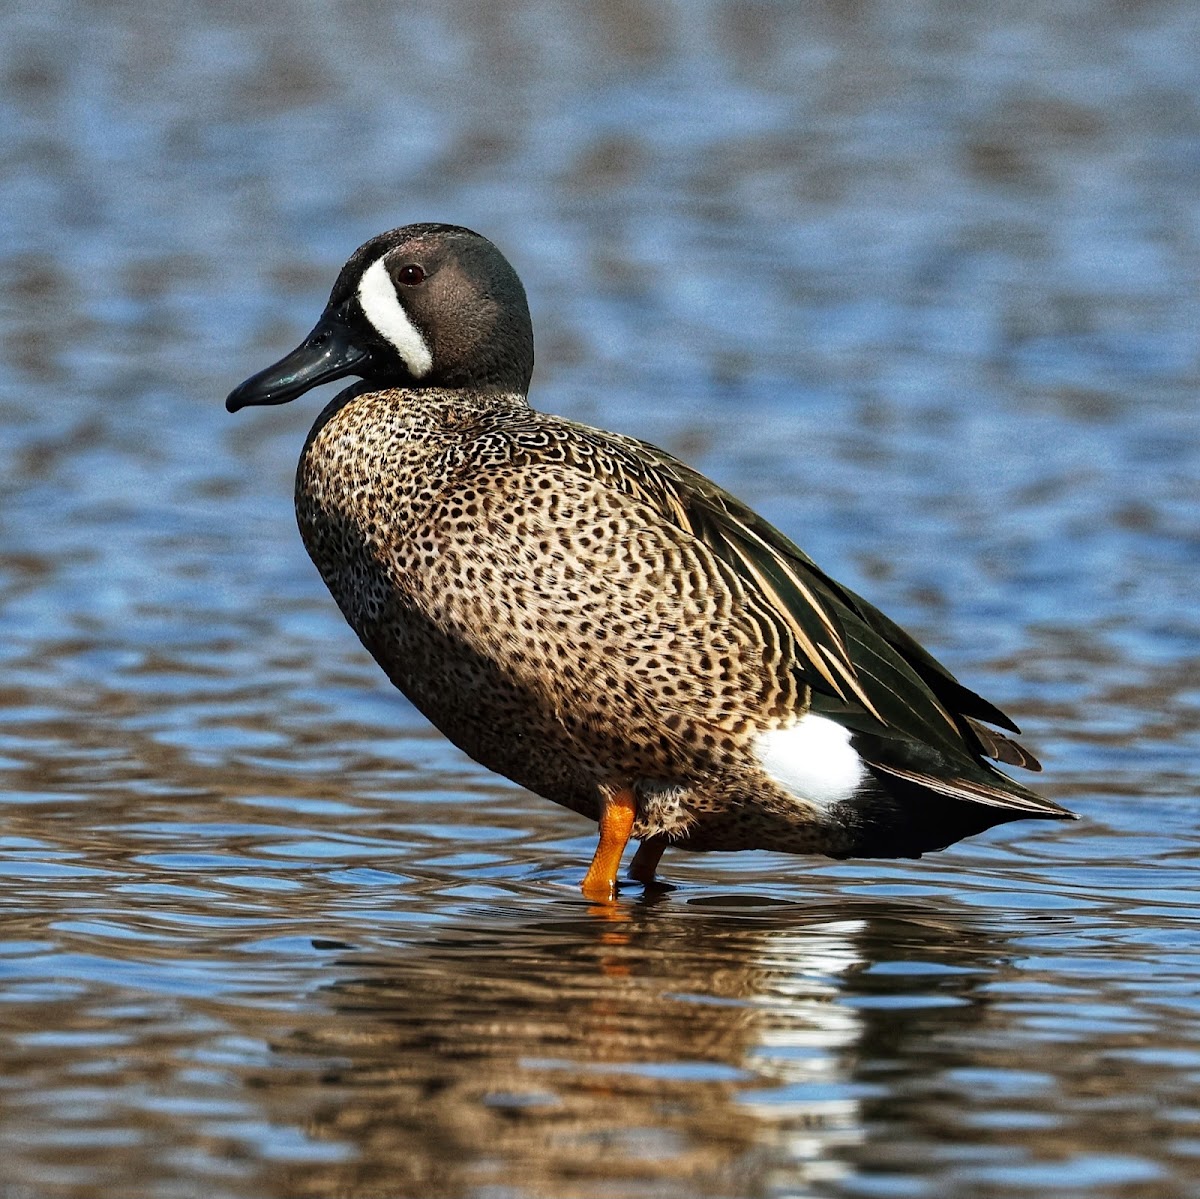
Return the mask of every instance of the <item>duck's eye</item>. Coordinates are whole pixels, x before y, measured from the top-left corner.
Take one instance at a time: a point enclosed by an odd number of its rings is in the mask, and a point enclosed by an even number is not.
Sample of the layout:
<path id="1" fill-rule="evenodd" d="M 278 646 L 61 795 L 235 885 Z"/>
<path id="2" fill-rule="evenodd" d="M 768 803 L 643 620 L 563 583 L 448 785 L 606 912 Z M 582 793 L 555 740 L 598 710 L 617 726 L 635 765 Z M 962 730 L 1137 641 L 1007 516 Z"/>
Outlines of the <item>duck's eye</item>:
<path id="1" fill-rule="evenodd" d="M 426 276 L 423 268 L 417 264 L 408 264 L 399 268 L 396 277 L 400 283 L 408 285 L 416 285 L 423 282 Z"/>

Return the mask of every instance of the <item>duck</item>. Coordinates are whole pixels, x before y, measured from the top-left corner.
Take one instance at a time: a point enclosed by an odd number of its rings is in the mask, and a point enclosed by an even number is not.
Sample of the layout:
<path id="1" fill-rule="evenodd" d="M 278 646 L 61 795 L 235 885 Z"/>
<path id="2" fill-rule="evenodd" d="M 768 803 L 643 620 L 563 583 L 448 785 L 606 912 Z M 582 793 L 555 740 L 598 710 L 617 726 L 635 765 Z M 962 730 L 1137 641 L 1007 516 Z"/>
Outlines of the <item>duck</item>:
<path id="1" fill-rule="evenodd" d="M 916 858 L 1003 823 L 1025 818 L 1073 819 L 1074 813 L 1027 788 L 999 768 L 1041 769 L 1008 715 L 965 686 L 898 624 L 824 571 L 784 534 L 721 486 L 654 444 L 535 410 L 529 401 L 535 342 L 526 292 L 514 268 L 490 240 L 462 226 L 419 222 L 381 233 L 360 246 L 343 266 L 316 326 L 295 350 L 234 388 L 226 409 L 287 403 L 326 382 L 355 379 L 322 409 L 304 443 L 296 473 L 295 506 L 302 542 L 341 612 L 388 678 L 441 733 L 479 764 L 598 824 L 597 846 L 580 886 L 588 901 L 612 902 L 628 842 L 638 842 L 627 877 L 649 889 L 667 848 L 698 852 L 759 849 L 832 858 Z"/>

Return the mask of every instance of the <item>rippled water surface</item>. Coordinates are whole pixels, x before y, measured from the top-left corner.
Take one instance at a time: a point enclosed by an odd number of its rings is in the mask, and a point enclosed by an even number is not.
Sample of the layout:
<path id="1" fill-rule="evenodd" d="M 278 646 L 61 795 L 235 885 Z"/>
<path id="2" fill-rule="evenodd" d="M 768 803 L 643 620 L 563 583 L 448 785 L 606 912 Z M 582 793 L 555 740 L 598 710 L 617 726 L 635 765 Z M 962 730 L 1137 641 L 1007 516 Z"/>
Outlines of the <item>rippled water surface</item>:
<path id="1" fill-rule="evenodd" d="M 0 282 L 0 1035 L 0 1194 L 6 1199 L 138 1199 L 143 1196 L 684 1197 L 1200 1196 L 1200 962 L 1198 888 L 1200 337 L 1200 8 L 1188 1 L 697 3 L 198 4 L 13 0 L 0 47 Z M 594 827 L 482 771 L 432 732 L 366 659 L 306 560 L 291 518 L 291 469 L 321 398 L 227 417 L 222 396 L 306 333 L 347 253 L 379 229 L 423 218 L 465 222 L 499 241 L 527 281 L 538 334 L 537 405 L 666 444 L 754 504 L 833 572 L 910 627 L 963 677 L 1017 716 L 1047 763 L 1043 791 L 1082 814 L 1078 825 L 1013 824 L 921 862 L 834 863 L 761 854 L 665 858 L 671 891 L 594 909 L 576 892 Z"/>

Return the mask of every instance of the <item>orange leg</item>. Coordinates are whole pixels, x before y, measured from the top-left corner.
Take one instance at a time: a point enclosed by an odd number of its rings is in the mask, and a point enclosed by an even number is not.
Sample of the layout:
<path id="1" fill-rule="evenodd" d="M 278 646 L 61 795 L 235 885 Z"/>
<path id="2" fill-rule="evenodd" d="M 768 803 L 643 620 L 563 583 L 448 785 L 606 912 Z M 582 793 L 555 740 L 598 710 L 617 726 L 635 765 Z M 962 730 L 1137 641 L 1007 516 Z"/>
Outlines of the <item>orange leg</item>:
<path id="1" fill-rule="evenodd" d="M 605 799 L 599 822 L 599 842 L 581 888 L 586 899 L 609 903 L 616 895 L 616 880 L 622 855 L 629 838 L 636 815 L 636 802 L 632 791 L 626 786 L 612 792 Z"/>
<path id="2" fill-rule="evenodd" d="M 651 837 L 641 843 L 633 859 L 628 872 L 631 879 L 648 886 L 655 883 L 655 873 L 659 862 L 667 846 L 667 840 L 662 837 Z"/>

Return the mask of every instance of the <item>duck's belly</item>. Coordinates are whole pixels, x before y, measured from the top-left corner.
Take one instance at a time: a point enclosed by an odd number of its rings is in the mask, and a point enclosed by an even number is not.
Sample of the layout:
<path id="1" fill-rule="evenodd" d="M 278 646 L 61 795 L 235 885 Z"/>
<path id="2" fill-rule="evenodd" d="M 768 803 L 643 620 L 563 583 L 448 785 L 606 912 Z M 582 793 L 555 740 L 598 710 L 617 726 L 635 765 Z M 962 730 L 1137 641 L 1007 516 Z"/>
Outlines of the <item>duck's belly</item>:
<path id="1" fill-rule="evenodd" d="M 507 661 L 478 652 L 465 641 L 460 630 L 431 621 L 425 612 L 394 601 L 380 620 L 355 629 L 391 680 L 448 739 L 481 764 L 539 794 L 596 820 L 600 809 L 595 756 L 557 715 L 545 694 L 515 672 Z"/>
<path id="2" fill-rule="evenodd" d="M 658 740 L 653 712 L 642 712 L 616 726 L 607 719 L 615 711 L 626 717 L 636 710 L 634 705 L 614 703 L 598 717 L 595 698 L 563 708 L 542 688 L 514 675 L 510 662 L 461 653 L 462 641 L 428 625 L 420 614 L 408 612 L 383 629 L 382 653 L 375 638 L 363 639 L 395 684 L 446 737 L 479 763 L 535 793 L 594 820 L 599 818 L 603 785 L 617 783 L 632 786 L 638 799 L 638 816 L 633 832 L 637 839 L 666 834 L 680 847 L 699 851 L 765 848 L 794 853 L 841 853 L 844 831 L 818 807 L 802 802 L 764 774 L 754 761 L 709 750 L 699 752 L 686 743 L 665 745 Z"/>

